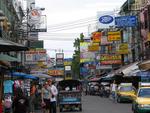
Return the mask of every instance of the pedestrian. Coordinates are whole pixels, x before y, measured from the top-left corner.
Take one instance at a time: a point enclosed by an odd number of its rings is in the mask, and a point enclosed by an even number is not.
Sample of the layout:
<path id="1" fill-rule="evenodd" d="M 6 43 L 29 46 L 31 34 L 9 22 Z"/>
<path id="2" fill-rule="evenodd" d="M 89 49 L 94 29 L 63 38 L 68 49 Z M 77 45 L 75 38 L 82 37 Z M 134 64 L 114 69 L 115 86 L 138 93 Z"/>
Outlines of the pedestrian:
<path id="1" fill-rule="evenodd" d="M 41 96 L 42 102 L 41 104 L 43 109 L 43 113 L 50 113 L 50 103 L 51 93 L 48 88 L 49 88 L 49 86 L 47 82 L 46 81 L 42 88 L 41 92 Z"/>
<path id="2" fill-rule="evenodd" d="M 54 80 L 53 82 L 50 78 L 48 81 L 49 86 L 49 90 L 50 90 L 52 96 L 50 100 L 50 104 L 51 102 L 50 107 L 50 113 L 56 113 L 57 112 L 56 107 L 56 102 L 57 98 L 56 100 L 58 92 L 58 91 L 55 85 L 54 84 Z"/>
<path id="3" fill-rule="evenodd" d="M 117 85 L 115 79 L 111 85 L 111 95 L 114 102 L 116 102 L 116 97 Z"/>
<path id="4" fill-rule="evenodd" d="M 29 108 L 30 112 L 31 113 L 36 113 L 34 112 L 35 110 L 35 101 L 36 97 L 35 99 L 36 90 L 36 86 L 34 82 L 31 84 L 30 93 L 30 110 Z"/>
<path id="5" fill-rule="evenodd" d="M 17 91 L 16 96 L 13 101 L 12 105 L 13 113 L 27 113 L 28 112 L 29 102 L 27 97 L 25 97 L 21 88 L 17 88 Z"/>

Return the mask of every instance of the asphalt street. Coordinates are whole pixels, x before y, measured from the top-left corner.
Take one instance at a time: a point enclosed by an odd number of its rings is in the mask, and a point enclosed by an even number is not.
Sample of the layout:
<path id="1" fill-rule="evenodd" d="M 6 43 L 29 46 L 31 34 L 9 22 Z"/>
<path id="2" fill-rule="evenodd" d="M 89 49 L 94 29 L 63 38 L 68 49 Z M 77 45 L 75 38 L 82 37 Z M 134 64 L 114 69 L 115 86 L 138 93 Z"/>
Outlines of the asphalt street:
<path id="1" fill-rule="evenodd" d="M 107 98 L 103 98 L 96 96 L 84 96 L 82 100 L 83 105 L 82 108 L 83 109 L 82 112 L 75 112 L 78 113 L 132 113 L 131 108 L 131 103 L 115 103 L 109 99 Z M 64 113 L 76 113 L 74 112 L 61 112 Z M 39 112 L 36 113 L 43 113 L 39 111 Z"/>

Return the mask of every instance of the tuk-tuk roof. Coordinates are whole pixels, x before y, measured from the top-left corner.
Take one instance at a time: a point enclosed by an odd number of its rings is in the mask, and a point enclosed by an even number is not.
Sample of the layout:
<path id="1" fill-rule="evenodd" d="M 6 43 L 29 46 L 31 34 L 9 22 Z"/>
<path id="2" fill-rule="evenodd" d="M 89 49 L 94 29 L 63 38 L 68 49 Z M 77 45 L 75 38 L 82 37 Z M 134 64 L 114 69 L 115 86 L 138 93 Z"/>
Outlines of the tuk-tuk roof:
<path id="1" fill-rule="evenodd" d="M 61 80 L 63 81 L 59 81 L 58 85 L 61 86 L 76 86 L 81 85 L 81 82 L 78 80 Z"/>

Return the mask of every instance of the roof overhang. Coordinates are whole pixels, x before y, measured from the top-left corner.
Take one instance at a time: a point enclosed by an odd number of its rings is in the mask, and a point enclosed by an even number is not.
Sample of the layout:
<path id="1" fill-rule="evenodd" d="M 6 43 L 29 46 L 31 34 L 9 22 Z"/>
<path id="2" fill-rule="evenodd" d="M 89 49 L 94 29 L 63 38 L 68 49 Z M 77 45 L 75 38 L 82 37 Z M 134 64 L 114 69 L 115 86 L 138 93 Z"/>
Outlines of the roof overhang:
<path id="1" fill-rule="evenodd" d="M 4 52 L 15 51 L 24 51 L 29 50 L 29 48 L 25 46 L 11 41 L 2 39 L 1 37 L 0 40 L 0 52 Z"/>

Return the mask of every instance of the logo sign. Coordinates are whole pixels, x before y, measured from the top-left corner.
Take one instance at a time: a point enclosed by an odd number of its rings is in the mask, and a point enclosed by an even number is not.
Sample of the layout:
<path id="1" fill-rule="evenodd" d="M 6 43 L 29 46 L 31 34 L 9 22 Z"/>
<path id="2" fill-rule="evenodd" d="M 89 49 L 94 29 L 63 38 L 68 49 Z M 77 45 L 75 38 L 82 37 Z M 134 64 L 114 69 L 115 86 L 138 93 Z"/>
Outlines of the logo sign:
<path id="1" fill-rule="evenodd" d="M 112 16 L 108 15 L 103 15 L 105 16 L 101 16 L 99 19 L 99 22 L 104 24 L 108 24 L 112 23 L 114 19 L 113 18 Z"/>
<path id="2" fill-rule="evenodd" d="M 115 17 L 115 23 L 116 27 L 133 27 L 137 26 L 137 17 L 135 16 L 122 16 L 118 17 Z"/>

